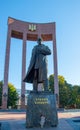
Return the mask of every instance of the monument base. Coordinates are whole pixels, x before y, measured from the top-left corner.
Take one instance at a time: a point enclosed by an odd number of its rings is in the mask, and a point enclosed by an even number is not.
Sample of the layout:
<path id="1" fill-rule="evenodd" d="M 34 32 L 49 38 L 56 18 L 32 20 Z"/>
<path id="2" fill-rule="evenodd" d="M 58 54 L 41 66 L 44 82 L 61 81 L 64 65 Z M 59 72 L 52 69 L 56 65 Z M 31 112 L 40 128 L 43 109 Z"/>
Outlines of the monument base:
<path id="1" fill-rule="evenodd" d="M 42 120 L 44 123 L 43 126 L 44 127 L 50 127 L 57 126 L 58 122 L 58 118 L 57 114 L 56 103 L 55 95 L 53 93 L 49 92 L 37 92 L 31 91 L 29 95 L 28 96 L 27 106 L 26 119 L 26 126 L 27 128 L 34 127 L 41 127 L 41 124 Z M 44 118 L 45 116 L 44 121 L 43 120 L 43 119 L 41 119 L 41 116 L 44 116 Z"/>

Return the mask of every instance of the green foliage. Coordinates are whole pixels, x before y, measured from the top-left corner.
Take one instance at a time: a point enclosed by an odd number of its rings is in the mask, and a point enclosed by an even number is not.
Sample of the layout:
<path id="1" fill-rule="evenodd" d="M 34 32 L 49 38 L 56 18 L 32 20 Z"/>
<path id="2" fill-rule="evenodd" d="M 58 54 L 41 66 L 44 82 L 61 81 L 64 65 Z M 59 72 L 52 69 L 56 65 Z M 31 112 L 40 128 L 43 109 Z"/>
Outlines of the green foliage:
<path id="1" fill-rule="evenodd" d="M 11 106 L 13 108 L 17 107 L 16 106 L 16 105 L 18 98 L 18 94 L 15 87 L 14 88 L 14 84 L 13 86 L 10 82 L 8 85 L 8 99 L 7 103 L 8 107 Z M 2 90 L 3 82 L 1 80 L 0 85 L 0 107 L 2 103 Z"/>
<path id="2" fill-rule="evenodd" d="M 50 75 L 49 78 L 49 90 L 53 92 L 54 92 L 54 75 Z"/>
<path id="3" fill-rule="evenodd" d="M 59 86 L 64 86 L 66 83 L 66 81 L 64 77 L 60 75 L 58 77 Z"/>
<path id="4" fill-rule="evenodd" d="M 77 108 L 80 108 L 80 86 L 76 85 L 74 85 L 72 91 L 72 97 L 73 101 L 72 99 L 73 103 L 74 104 L 75 104 Z"/>
<path id="5" fill-rule="evenodd" d="M 14 84 L 13 86 L 10 82 L 8 85 L 8 106 L 12 106 L 13 109 L 14 107 L 15 109 L 18 98 L 18 94 L 15 87 L 14 88 Z"/>
<path id="6" fill-rule="evenodd" d="M 80 108 L 80 86 L 77 85 L 73 86 L 71 84 L 67 83 L 67 82 L 63 76 L 59 75 L 58 77 L 59 89 L 59 97 L 60 107 L 64 107 L 69 108 L 75 107 Z M 54 75 L 50 75 L 49 78 L 49 91 L 50 89 L 53 93 L 54 91 Z"/>
<path id="7" fill-rule="evenodd" d="M 60 102 L 60 106 L 63 107 L 67 107 L 71 102 L 71 96 L 72 88 L 70 87 L 73 87 L 69 84 L 65 82 L 65 84 L 59 85 L 59 95 L 60 99 L 59 97 Z"/>

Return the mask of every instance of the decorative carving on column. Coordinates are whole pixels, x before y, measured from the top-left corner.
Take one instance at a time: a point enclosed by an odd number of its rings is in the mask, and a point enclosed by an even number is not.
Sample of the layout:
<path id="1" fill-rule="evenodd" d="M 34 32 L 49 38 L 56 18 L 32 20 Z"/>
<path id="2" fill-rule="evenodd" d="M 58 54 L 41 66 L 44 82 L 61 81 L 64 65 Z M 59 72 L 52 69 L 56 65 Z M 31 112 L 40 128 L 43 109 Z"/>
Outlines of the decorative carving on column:
<path id="1" fill-rule="evenodd" d="M 25 31 L 23 34 L 23 43 L 22 56 L 22 75 L 21 88 L 21 109 L 24 109 L 25 107 L 25 82 L 23 82 L 24 76 L 25 78 L 26 70 L 26 43 L 27 35 Z"/>

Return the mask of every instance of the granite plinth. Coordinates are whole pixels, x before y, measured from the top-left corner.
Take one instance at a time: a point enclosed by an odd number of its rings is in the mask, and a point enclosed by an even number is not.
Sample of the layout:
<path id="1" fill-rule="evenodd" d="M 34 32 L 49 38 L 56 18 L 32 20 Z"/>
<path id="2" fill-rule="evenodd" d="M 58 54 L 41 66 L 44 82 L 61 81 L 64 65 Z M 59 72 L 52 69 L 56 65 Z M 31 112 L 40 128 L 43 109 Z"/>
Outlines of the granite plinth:
<path id="1" fill-rule="evenodd" d="M 53 93 L 49 92 L 34 92 L 32 91 L 28 96 L 27 106 L 26 117 L 26 126 L 27 128 L 34 127 L 40 127 L 40 126 L 41 115 L 43 115 L 45 116 L 45 120 L 44 127 L 50 127 L 57 126 L 58 122 L 58 118 L 57 114 L 56 103 L 55 95 Z"/>

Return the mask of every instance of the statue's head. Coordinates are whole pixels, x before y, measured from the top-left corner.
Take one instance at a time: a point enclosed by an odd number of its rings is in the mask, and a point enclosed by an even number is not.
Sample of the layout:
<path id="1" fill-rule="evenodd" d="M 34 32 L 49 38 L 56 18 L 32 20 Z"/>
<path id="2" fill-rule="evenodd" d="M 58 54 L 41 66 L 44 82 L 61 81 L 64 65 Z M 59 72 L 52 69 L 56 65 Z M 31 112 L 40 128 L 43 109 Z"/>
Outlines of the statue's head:
<path id="1" fill-rule="evenodd" d="M 37 41 L 38 44 L 41 44 L 42 40 L 42 38 L 38 38 Z"/>

